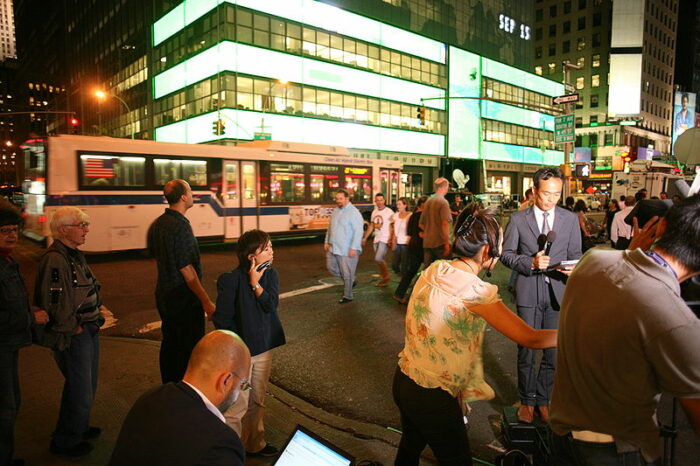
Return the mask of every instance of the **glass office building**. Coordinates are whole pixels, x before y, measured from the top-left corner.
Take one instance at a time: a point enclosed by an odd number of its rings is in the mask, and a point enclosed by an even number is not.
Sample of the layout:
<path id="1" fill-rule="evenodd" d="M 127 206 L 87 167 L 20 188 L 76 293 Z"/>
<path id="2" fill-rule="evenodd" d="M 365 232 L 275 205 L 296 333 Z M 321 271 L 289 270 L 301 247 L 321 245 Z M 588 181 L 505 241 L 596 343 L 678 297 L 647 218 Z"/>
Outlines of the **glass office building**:
<path id="1" fill-rule="evenodd" d="M 473 176 L 468 188 L 475 192 L 489 191 L 516 194 L 527 187 L 529 174 L 543 164 L 563 164 L 563 154 L 552 145 L 553 119 L 558 109 L 551 107 L 551 97 L 565 93 L 561 84 L 416 32 L 315 0 L 184 0 L 153 23 L 151 65 L 154 139 L 188 143 L 232 143 L 256 138 L 347 146 L 355 157 L 398 159 L 406 165 L 404 180 L 409 195 L 430 191 L 432 179 L 447 167 L 460 167 Z M 520 35 L 526 26 L 502 15 L 492 34 Z M 523 35 L 525 46 L 530 37 Z"/>

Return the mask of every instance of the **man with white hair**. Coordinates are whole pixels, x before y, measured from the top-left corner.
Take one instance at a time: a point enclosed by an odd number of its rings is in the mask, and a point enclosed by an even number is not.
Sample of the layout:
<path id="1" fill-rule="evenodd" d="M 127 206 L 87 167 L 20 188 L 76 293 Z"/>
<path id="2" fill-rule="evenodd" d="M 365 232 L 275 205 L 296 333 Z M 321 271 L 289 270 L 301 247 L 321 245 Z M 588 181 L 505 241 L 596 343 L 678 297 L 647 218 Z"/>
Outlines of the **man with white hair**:
<path id="1" fill-rule="evenodd" d="M 172 466 L 205 465 L 220 465 L 243 466 L 245 457 L 243 446 L 236 432 L 226 424 L 223 414 L 236 400 L 241 392 L 250 389 L 247 376 L 250 372 L 250 353 L 246 345 L 235 333 L 225 330 L 216 330 L 203 337 L 194 347 L 183 380 L 176 383 L 171 382 L 152 389 L 138 399 L 125 418 L 109 464 L 113 466 L 136 466 L 167 465 Z"/>
<path id="2" fill-rule="evenodd" d="M 101 313 L 100 285 L 86 262 L 84 254 L 77 249 L 85 242 L 89 229 L 88 216 L 77 207 L 61 207 L 54 212 L 50 224 L 54 241 L 41 260 L 35 287 L 35 304 L 49 313 L 49 320 L 44 329 L 41 344 L 52 348 L 54 358 L 65 379 L 59 415 L 50 448 L 51 453 L 70 456 L 81 456 L 90 452 L 93 446 L 86 441 L 100 436 L 101 428 L 89 426 L 90 413 L 97 386 L 99 355 L 99 328 L 104 322 Z"/>

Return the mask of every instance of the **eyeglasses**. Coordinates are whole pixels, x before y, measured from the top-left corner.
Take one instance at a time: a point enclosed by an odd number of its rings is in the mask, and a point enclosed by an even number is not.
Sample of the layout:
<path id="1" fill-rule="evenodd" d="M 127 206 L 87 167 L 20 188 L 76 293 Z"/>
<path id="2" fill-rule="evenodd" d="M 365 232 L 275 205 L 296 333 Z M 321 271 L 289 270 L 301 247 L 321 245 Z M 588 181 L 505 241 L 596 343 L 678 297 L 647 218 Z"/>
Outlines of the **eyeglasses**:
<path id="1" fill-rule="evenodd" d="M 4 235 L 9 235 L 13 233 L 18 233 L 19 231 L 19 227 L 17 226 L 7 226 L 0 228 L 0 233 Z"/>
<path id="2" fill-rule="evenodd" d="M 81 223 L 73 224 L 65 224 L 62 226 L 71 227 L 75 227 L 79 228 L 84 229 L 90 226 L 90 222 L 79 222 Z"/>
<path id="3" fill-rule="evenodd" d="M 237 374 L 234 372 L 231 374 L 237 377 L 241 380 L 240 385 L 240 390 L 243 391 L 248 391 L 252 389 L 252 387 L 250 383 L 248 378 L 242 378 Z"/>

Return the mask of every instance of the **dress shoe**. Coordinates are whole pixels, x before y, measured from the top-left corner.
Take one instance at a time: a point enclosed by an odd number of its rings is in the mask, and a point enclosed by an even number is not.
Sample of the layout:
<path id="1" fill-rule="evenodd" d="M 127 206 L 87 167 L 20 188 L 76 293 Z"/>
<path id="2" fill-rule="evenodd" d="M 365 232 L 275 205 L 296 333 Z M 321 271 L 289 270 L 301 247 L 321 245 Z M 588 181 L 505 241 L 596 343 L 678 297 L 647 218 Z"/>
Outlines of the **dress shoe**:
<path id="1" fill-rule="evenodd" d="M 100 427 L 90 426 L 83 434 L 83 438 L 86 440 L 92 440 L 96 439 L 100 436 L 102 431 Z"/>
<path id="2" fill-rule="evenodd" d="M 355 288 L 356 287 L 358 283 L 357 280 L 354 280 L 352 286 L 352 288 Z"/>
<path id="3" fill-rule="evenodd" d="M 52 454 L 61 455 L 75 457 L 84 456 L 92 451 L 93 447 L 90 443 L 84 441 L 70 447 L 61 447 L 57 445 L 52 441 L 50 446 L 50 450 Z"/>
<path id="4" fill-rule="evenodd" d="M 536 407 L 539 416 L 541 420 L 545 422 L 549 422 L 550 417 L 549 414 L 549 407 L 545 405 L 541 405 Z"/>
<path id="5" fill-rule="evenodd" d="M 532 423 L 534 418 L 534 406 L 521 405 L 517 413 L 517 417 L 520 422 L 528 423 Z"/>
<path id="6" fill-rule="evenodd" d="M 246 452 L 246 456 L 251 457 L 269 457 L 277 455 L 279 452 L 278 448 L 269 444 L 267 444 L 264 448 L 257 452 Z"/>
<path id="7" fill-rule="evenodd" d="M 344 297 L 337 301 L 340 303 L 338 304 L 343 304 L 352 302 L 354 300 Z"/>

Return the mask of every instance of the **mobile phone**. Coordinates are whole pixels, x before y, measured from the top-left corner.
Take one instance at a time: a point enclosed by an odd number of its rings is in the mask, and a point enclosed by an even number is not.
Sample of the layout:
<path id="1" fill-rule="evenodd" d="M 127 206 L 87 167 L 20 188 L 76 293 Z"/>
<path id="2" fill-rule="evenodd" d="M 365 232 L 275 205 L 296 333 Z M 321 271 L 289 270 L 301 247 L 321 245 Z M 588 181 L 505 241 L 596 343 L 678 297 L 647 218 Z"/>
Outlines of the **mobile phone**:
<path id="1" fill-rule="evenodd" d="M 271 266 L 271 261 L 266 261 L 258 266 L 256 269 L 259 273 L 260 272 L 267 268 Z"/>

